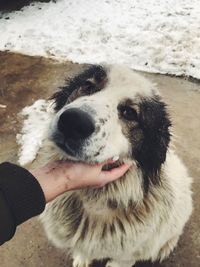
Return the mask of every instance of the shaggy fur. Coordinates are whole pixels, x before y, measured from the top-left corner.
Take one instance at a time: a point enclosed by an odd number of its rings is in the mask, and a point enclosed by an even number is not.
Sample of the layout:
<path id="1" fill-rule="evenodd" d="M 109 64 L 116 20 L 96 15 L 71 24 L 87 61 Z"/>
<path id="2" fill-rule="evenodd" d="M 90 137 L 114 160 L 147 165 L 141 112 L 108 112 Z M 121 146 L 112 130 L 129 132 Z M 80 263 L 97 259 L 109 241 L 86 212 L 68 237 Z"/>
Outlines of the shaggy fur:
<path id="1" fill-rule="evenodd" d="M 191 180 L 184 165 L 170 147 L 170 129 L 171 123 L 164 103 L 161 99 L 155 86 L 143 77 L 127 68 L 122 66 L 90 66 L 79 75 L 69 80 L 67 85 L 59 90 L 53 97 L 55 104 L 55 113 L 53 117 L 49 132 L 50 141 L 44 144 L 42 156 L 45 160 L 52 156 L 56 158 L 69 159 L 90 163 L 101 162 L 111 158 L 119 159 L 118 163 L 128 161 L 133 163 L 130 170 L 120 179 L 99 189 L 85 189 L 65 193 L 48 204 L 41 218 L 48 237 L 57 247 L 64 249 L 72 254 L 73 260 L 73 267 L 88 267 L 93 260 L 109 259 L 105 267 L 131 267 L 138 260 L 162 260 L 168 256 L 175 246 L 192 211 L 191 188 Z"/>

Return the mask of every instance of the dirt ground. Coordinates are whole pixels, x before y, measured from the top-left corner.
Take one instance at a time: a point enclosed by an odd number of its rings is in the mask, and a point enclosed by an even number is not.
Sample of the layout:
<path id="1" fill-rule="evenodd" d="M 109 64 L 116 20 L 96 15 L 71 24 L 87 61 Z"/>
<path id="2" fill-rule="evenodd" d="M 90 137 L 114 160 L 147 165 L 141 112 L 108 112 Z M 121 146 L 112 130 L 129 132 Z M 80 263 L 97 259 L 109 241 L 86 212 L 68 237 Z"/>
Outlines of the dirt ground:
<path id="1" fill-rule="evenodd" d="M 136 267 L 200 267 L 200 179 L 200 140 L 199 136 L 200 128 L 200 85 L 183 79 L 161 75 L 144 74 L 156 82 L 166 102 L 168 103 L 174 127 L 174 132 L 176 136 L 176 142 L 177 152 L 183 160 L 188 168 L 190 175 L 194 178 L 193 189 L 194 209 L 192 217 L 188 223 L 177 247 L 168 260 L 162 263 L 156 263 L 152 264 L 148 262 L 142 263 L 138 263 Z M 0 52 L 0 162 L 7 160 L 13 162 L 17 162 L 17 151 L 18 149 L 15 136 L 19 131 L 21 122 L 18 114 L 24 106 L 32 104 L 36 99 L 49 97 L 54 90 L 64 83 L 65 78 L 69 75 L 79 70 L 81 66 L 70 63 L 60 64 L 54 61 L 38 57 L 31 57 Z M 71 262 L 63 252 L 53 247 L 47 240 L 40 224 L 36 217 L 18 227 L 15 237 L 9 242 L 0 248 L 0 267 L 37 267 L 71 267 Z"/>

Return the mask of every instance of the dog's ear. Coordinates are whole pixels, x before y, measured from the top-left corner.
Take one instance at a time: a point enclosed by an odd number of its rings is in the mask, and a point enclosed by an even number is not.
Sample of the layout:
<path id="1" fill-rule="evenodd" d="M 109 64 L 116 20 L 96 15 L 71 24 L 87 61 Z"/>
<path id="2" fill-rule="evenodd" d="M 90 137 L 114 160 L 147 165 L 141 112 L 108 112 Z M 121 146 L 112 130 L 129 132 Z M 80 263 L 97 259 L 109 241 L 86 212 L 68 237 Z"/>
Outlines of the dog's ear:
<path id="1" fill-rule="evenodd" d="M 57 111 L 61 109 L 68 101 L 68 100 L 73 93 L 74 95 L 73 100 L 78 97 L 82 96 L 83 95 L 88 95 L 100 90 L 104 87 L 107 81 L 107 76 L 106 71 L 102 66 L 98 65 L 89 65 L 86 69 L 79 74 L 67 80 L 66 85 L 62 87 L 60 87 L 58 91 L 53 95 L 51 99 L 55 100 L 55 111 Z M 79 92 L 77 91 L 80 90 Z"/>
<path id="2" fill-rule="evenodd" d="M 166 110 L 166 103 L 162 102 L 159 96 L 155 96 L 151 99 L 143 98 L 139 105 L 139 112 L 138 121 L 143 134 L 140 147 L 136 153 L 135 157 L 143 173 L 144 179 L 145 187 L 148 188 L 150 182 L 154 184 L 159 183 L 159 173 L 162 163 L 164 163 L 169 142 L 170 142 L 170 135 L 169 128 L 171 124 L 169 117 Z"/>

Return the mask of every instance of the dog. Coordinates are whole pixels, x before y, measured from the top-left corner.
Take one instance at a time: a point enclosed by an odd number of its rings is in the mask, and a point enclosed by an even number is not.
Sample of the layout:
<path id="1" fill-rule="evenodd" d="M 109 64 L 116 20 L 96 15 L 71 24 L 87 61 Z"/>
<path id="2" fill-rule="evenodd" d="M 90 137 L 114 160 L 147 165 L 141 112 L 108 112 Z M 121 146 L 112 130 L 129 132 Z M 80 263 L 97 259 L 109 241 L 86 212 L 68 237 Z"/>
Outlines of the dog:
<path id="1" fill-rule="evenodd" d="M 89 267 L 93 261 L 107 259 L 106 267 L 131 267 L 138 261 L 144 260 L 161 261 L 167 257 L 177 244 L 184 227 L 192 212 L 192 195 L 191 186 L 192 180 L 185 167 L 172 148 L 171 141 L 172 137 L 171 122 L 166 105 L 163 101 L 155 85 L 143 76 L 125 66 L 115 65 L 102 66 L 98 65 L 89 65 L 80 73 L 73 77 L 53 95 L 54 106 L 47 144 L 43 146 L 43 158 L 49 158 L 49 154 L 64 160 L 68 159 L 91 164 L 103 162 L 112 158 L 112 162 L 104 166 L 104 170 L 115 168 L 125 162 L 131 163 L 131 167 L 123 177 L 101 188 L 87 188 L 65 193 L 49 203 L 41 216 L 41 220 L 49 240 L 56 246 L 63 249 L 71 254 L 73 259 L 73 267 Z"/>

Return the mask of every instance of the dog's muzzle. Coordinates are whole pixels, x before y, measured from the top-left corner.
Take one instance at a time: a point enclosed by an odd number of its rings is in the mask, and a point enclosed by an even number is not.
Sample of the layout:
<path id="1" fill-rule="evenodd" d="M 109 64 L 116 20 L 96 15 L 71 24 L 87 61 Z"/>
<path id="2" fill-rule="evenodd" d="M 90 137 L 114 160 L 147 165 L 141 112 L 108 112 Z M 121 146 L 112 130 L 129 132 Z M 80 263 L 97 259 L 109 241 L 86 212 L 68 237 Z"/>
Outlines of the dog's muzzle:
<path id="1" fill-rule="evenodd" d="M 86 112 L 77 108 L 71 108 L 69 109 L 64 111 L 60 116 L 58 120 L 57 127 L 58 132 L 55 139 L 56 144 L 66 152 L 72 156 L 73 156 L 78 152 L 80 148 L 82 143 L 89 137 L 90 137 L 95 130 L 95 124 L 93 118 Z"/>

